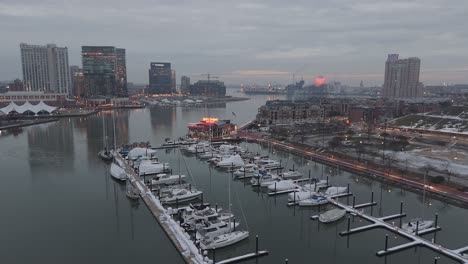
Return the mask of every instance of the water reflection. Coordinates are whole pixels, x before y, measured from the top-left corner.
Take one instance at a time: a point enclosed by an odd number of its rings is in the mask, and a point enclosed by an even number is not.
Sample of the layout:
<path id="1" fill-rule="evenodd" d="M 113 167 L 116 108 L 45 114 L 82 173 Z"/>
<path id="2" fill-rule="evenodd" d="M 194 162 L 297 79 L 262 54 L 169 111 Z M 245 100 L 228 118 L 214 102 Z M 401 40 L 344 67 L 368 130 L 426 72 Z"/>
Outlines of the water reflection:
<path id="1" fill-rule="evenodd" d="M 34 126 L 27 130 L 27 136 L 29 148 L 29 164 L 31 168 L 31 171 L 44 170 L 50 170 L 50 166 L 57 170 L 67 170 L 73 167 L 74 148 L 73 135 L 73 121 L 65 119 L 60 122 L 43 124 Z"/>

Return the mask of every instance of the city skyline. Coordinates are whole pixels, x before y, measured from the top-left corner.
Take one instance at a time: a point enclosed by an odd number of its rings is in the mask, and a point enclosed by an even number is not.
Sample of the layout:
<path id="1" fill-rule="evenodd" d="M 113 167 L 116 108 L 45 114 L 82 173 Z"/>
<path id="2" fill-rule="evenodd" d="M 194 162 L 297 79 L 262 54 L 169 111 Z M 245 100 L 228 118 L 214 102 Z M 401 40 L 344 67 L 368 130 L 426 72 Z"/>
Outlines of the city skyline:
<path id="1" fill-rule="evenodd" d="M 405 57 L 416 56 L 424 60 L 424 66 L 421 70 L 421 81 L 427 84 L 468 82 L 468 55 L 465 49 L 468 43 L 468 36 L 464 29 L 464 11 L 468 7 L 466 1 L 455 0 L 450 6 L 435 0 L 425 1 L 376 3 L 370 0 L 319 2 L 312 1 L 293 3 L 258 1 L 254 3 L 245 1 L 216 3 L 202 2 L 192 6 L 188 3 L 163 3 L 156 5 L 151 1 L 121 2 L 110 8 L 106 3 L 95 3 L 69 2 L 65 5 L 54 1 L 37 3 L 32 1 L 7 1 L 0 4 L 0 20 L 2 24 L 2 35 L 7 36 L 0 55 L 4 63 L 0 66 L 0 80 L 11 80 L 21 77 L 18 46 L 19 42 L 36 43 L 55 43 L 69 48 L 70 65 L 80 65 L 80 47 L 90 45 L 109 45 L 127 48 L 128 81 L 136 83 L 147 83 L 147 65 L 152 61 L 170 61 L 178 73 L 197 79 L 201 73 L 212 72 L 228 83 L 256 82 L 263 83 L 273 82 L 290 83 L 293 75 L 311 82 L 317 76 L 358 86 L 362 79 L 366 85 L 383 85 L 384 59 L 388 53 L 398 53 Z M 429 14 L 437 13 L 439 18 L 436 22 Z M 109 9 L 105 14 L 99 11 L 100 7 Z M 158 31 L 157 39 L 149 32 Z M 214 19 L 222 23 L 209 23 Z"/>

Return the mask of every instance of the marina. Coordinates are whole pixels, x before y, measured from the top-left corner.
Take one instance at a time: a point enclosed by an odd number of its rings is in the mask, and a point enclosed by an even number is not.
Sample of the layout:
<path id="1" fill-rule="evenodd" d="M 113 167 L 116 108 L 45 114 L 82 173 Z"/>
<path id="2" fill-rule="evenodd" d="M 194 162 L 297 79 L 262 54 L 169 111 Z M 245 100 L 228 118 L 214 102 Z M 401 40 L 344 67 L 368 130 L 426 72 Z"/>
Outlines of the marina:
<path id="1" fill-rule="evenodd" d="M 17 176 L 6 178 L 7 184 L 2 187 L 2 193 L 7 194 L 14 190 L 23 197 L 36 196 L 35 208 L 56 217 L 49 224 L 42 215 L 7 206 L 5 213 L 12 216 L 8 222 L 3 221 L 4 226 L 9 225 L 12 232 L 22 234 L 24 226 L 15 224 L 34 217 L 45 224 L 45 229 L 39 228 L 39 224 L 32 223 L 39 240 L 51 236 L 47 230 L 60 229 L 65 235 L 69 229 L 82 230 L 81 234 L 76 234 L 73 243 L 56 243 L 63 240 L 60 234 L 52 235 L 53 240 L 38 247 L 36 243 L 26 247 L 37 256 L 43 254 L 44 250 L 52 246 L 72 256 L 77 247 L 88 254 L 82 261 L 95 262 L 103 253 L 114 263 L 163 261 L 169 263 L 182 263 L 186 261 L 171 241 L 151 210 L 143 199 L 135 200 L 127 198 L 125 182 L 115 181 L 109 174 L 110 165 L 100 160 L 97 154 L 102 148 L 102 115 L 88 116 L 85 125 L 74 119 L 70 127 L 67 120 L 27 128 L 17 139 L 10 136 L 11 143 L 1 142 L 1 147 L 13 153 L 8 157 L 3 157 L 2 164 Z M 347 231 L 347 216 L 350 216 L 350 231 L 371 224 L 368 220 L 358 215 L 361 211 L 376 218 L 382 218 L 393 226 L 392 221 L 399 222 L 398 214 L 400 202 L 404 200 L 406 219 L 420 217 L 419 213 L 422 203 L 426 209 L 426 215 L 434 217 L 438 212 L 441 231 L 437 232 L 437 243 L 448 249 L 460 249 L 466 247 L 466 230 L 458 228 L 468 216 L 464 209 L 428 197 L 424 204 L 420 195 L 381 182 L 373 181 L 291 153 L 287 150 L 280 150 L 252 143 L 241 143 L 242 147 L 282 163 L 283 171 L 295 168 L 307 178 L 310 169 L 312 178 L 323 180 L 329 179 L 329 186 L 350 186 L 352 195 L 335 198 L 341 203 L 355 204 L 356 211 L 334 222 L 324 224 L 310 219 L 334 207 L 330 204 L 312 207 L 287 206 L 288 194 L 269 196 L 266 188 L 251 187 L 249 180 L 231 180 L 232 212 L 240 223 L 239 230 L 248 230 L 251 236 L 240 243 L 208 253 L 210 259 L 219 263 L 233 263 L 241 258 L 255 254 L 255 235 L 260 237 L 259 253 L 264 249 L 268 250 L 268 256 L 246 260 L 245 263 L 284 263 L 286 258 L 291 263 L 303 263 L 303 259 L 313 259 L 318 263 L 341 263 L 345 261 L 357 263 L 433 263 L 435 257 L 440 257 L 439 263 L 459 263 L 458 261 L 427 248 L 421 247 L 379 257 L 376 252 L 384 250 L 385 235 L 388 234 L 388 249 L 411 242 L 408 238 L 397 235 L 385 229 L 373 228 L 347 236 L 340 236 L 340 232 Z M 184 112 L 182 108 L 166 109 L 154 108 L 116 111 L 116 142 L 132 142 L 149 141 L 154 147 L 163 144 L 165 138 L 183 136 L 188 123 L 206 116 L 206 110 L 200 109 L 193 112 Z M 230 171 L 216 169 L 205 161 L 189 155 L 181 159 L 181 173 L 178 168 L 179 155 L 177 149 L 161 149 L 156 151 L 159 162 L 169 163 L 174 174 L 187 175 L 186 180 L 195 188 L 203 192 L 203 201 L 214 207 L 228 209 L 227 184 L 232 177 Z M 236 111 L 237 119 L 234 123 L 241 124 L 249 121 L 249 114 L 235 110 L 241 108 L 249 109 L 247 104 L 231 109 L 210 109 L 212 117 Z M 61 192 L 66 200 L 89 209 L 89 213 L 74 213 L 66 204 L 54 197 L 56 192 Z M 19 253 L 15 248 L 10 252 L 2 251 L 6 259 L 20 258 L 24 262 L 34 261 Z M 66 261 L 65 255 L 58 254 L 50 257 L 53 262 Z M 50 158 L 51 149 L 60 152 L 63 158 Z M 423 238 L 431 240 L 434 233 L 419 233 Z M 105 119 L 108 127 L 112 127 L 112 117 L 108 114 Z M 64 187 L 74 185 L 73 189 L 66 192 L 59 191 Z M 374 206 L 369 206 L 372 191 L 374 195 Z M 41 166 L 55 168 L 52 174 Z M 82 192 L 87 193 L 89 199 L 82 199 Z M 14 239 L 10 241 L 11 246 L 17 244 Z M 28 166 L 21 166 L 26 159 Z M 50 182 L 61 183 L 57 187 Z M 38 161 L 45 165 L 38 166 Z M 168 118 L 175 115 L 176 119 Z M 92 249 L 99 248 L 99 252 Z"/>

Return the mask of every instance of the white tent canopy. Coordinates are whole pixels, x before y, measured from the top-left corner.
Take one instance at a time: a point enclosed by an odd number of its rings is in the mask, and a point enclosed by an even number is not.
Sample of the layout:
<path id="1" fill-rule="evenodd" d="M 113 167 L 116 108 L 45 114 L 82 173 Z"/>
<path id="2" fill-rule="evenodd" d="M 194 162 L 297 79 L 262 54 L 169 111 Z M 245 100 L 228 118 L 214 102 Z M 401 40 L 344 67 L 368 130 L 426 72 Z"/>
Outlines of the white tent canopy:
<path id="1" fill-rule="evenodd" d="M 22 114 L 28 111 L 30 111 L 36 114 L 44 111 L 50 113 L 56 110 L 58 108 L 47 105 L 41 100 L 37 105 L 33 105 L 27 101 L 27 102 L 22 105 L 18 105 L 14 102 L 12 102 L 4 108 L 0 108 L 0 111 L 6 114 L 8 114 L 14 111 L 20 114 Z"/>

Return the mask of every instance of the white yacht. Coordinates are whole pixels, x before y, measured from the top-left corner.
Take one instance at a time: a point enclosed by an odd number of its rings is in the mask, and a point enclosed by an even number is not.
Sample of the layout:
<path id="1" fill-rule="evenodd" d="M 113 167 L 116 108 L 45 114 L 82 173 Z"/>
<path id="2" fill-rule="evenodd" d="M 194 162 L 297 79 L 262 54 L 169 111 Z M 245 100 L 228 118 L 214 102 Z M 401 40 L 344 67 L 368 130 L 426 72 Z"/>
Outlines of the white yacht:
<path id="1" fill-rule="evenodd" d="M 252 163 L 246 164 L 240 168 L 233 172 L 234 176 L 238 177 L 239 176 L 250 176 L 256 173 L 258 173 L 259 168 L 258 165 Z"/>
<path id="2" fill-rule="evenodd" d="M 115 163 L 112 163 L 110 169 L 110 173 L 112 177 L 116 179 L 121 181 L 125 181 L 128 177 L 124 169 Z"/>
<path id="3" fill-rule="evenodd" d="M 245 164 L 243 160 L 240 156 L 241 155 L 234 155 L 229 157 L 224 159 L 224 158 L 216 164 L 217 167 L 222 168 L 239 168 L 245 165 Z"/>
<path id="4" fill-rule="evenodd" d="M 341 194 L 343 194 L 347 192 L 347 187 L 329 187 L 324 193 L 325 196 L 335 196 Z"/>
<path id="5" fill-rule="evenodd" d="M 310 198 L 302 200 L 298 202 L 299 206 L 315 206 L 322 205 L 328 203 L 328 199 L 325 197 L 321 195 L 317 195 L 315 194 L 310 197 Z"/>
<path id="6" fill-rule="evenodd" d="M 160 198 L 161 203 L 166 204 L 170 204 L 181 203 L 193 200 L 199 198 L 199 196 L 203 193 L 200 191 L 196 190 L 192 188 L 191 190 L 183 189 L 171 189 L 169 194 L 164 196 Z"/>
<path id="7" fill-rule="evenodd" d="M 163 173 L 167 172 L 170 168 L 170 164 L 168 163 L 162 163 L 156 160 L 152 159 L 142 159 L 139 164 L 138 168 L 138 172 L 140 176 L 156 175 L 156 174 Z"/>
<path id="8" fill-rule="evenodd" d="M 186 177 L 186 175 L 171 175 L 163 173 L 161 174 L 157 174 L 152 180 L 151 178 L 151 183 L 153 186 L 156 185 L 160 185 L 164 184 L 168 185 L 171 184 L 182 183 Z"/>
<path id="9" fill-rule="evenodd" d="M 270 173 L 265 170 L 259 170 L 258 174 L 253 176 L 251 180 L 252 186 L 268 187 L 271 184 L 278 181 L 280 177 L 275 174 Z"/>
<path id="10" fill-rule="evenodd" d="M 138 189 L 137 189 L 134 187 L 133 186 L 127 178 L 126 189 L 126 196 L 131 199 L 135 199 L 133 200 L 139 199 L 140 194 L 139 193 Z"/>
<path id="11" fill-rule="evenodd" d="M 203 250 L 207 250 L 216 248 L 220 248 L 228 246 L 239 242 L 249 237 L 249 232 L 247 231 L 236 231 L 228 233 L 206 239 L 202 241 L 201 240 L 200 246 Z"/>
<path id="12" fill-rule="evenodd" d="M 325 223 L 330 223 L 338 220 L 345 216 L 346 212 L 346 210 L 336 208 L 331 210 L 330 210 L 320 214 L 318 218 L 320 222 Z"/>
<path id="13" fill-rule="evenodd" d="M 303 175 L 302 173 L 296 170 L 291 170 L 280 174 L 279 175 L 281 178 L 286 180 L 289 179 L 297 179 L 302 177 Z"/>
<path id="14" fill-rule="evenodd" d="M 269 159 L 260 159 L 255 161 L 255 162 L 259 167 L 263 167 L 263 168 L 272 170 L 281 168 L 281 164 L 277 161 Z"/>
<path id="15" fill-rule="evenodd" d="M 299 188 L 299 184 L 298 186 L 297 183 L 291 180 L 281 180 L 274 182 L 267 187 L 269 191 L 277 191 L 275 192 L 282 191 L 298 189 Z"/>

